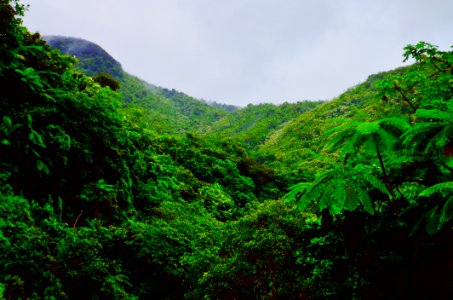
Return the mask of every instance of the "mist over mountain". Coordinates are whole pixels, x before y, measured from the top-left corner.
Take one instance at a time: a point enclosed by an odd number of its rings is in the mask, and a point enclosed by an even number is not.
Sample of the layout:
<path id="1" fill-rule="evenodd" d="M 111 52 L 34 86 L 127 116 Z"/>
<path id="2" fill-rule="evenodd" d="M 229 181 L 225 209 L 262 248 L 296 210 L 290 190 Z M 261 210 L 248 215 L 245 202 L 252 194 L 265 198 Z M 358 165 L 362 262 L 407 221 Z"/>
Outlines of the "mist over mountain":
<path id="1" fill-rule="evenodd" d="M 158 132 L 165 133 L 182 133 L 188 131 L 203 133 L 208 132 L 215 135 L 233 138 L 241 142 L 247 148 L 264 143 L 267 137 L 282 124 L 306 111 L 317 107 L 317 102 L 300 102 L 291 104 L 285 103 L 281 105 L 250 105 L 244 108 L 193 98 L 181 92 L 171 88 L 158 87 L 124 71 L 121 66 L 120 62 L 116 61 L 109 53 L 100 46 L 92 42 L 79 38 L 55 36 L 43 36 L 47 43 L 52 47 L 59 49 L 62 53 L 74 56 L 78 59 L 77 68 L 89 76 L 93 76 L 101 72 L 105 72 L 118 79 L 120 83 L 123 102 L 127 105 L 138 107 L 152 128 Z"/>
<path id="2" fill-rule="evenodd" d="M 123 75 L 123 70 L 120 63 L 116 60 L 106 51 L 98 45 L 92 42 L 79 38 L 60 36 L 50 36 L 46 35 L 42 38 L 52 47 L 58 49 L 64 54 L 68 54 L 76 57 L 79 62 L 77 66 L 85 73 L 89 76 L 94 76 L 101 72 L 106 72 L 117 78 L 121 78 Z"/>
<path id="3" fill-rule="evenodd" d="M 171 88 L 158 87 L 124 71 L 120 63 L 116 60 L 105 50 L 100 46 L 94 43 L 80 38 L 57 36 L 44 36 L 43 38 L 50 46 L 59 50 L 64 54 L 68 54 L 78 58 L 78 63 L 74 66 L 88 76 L 94 76 L 102 72 L 106 72 L 115 78 L 120 82 L 120 91 L 125 105 L 137 107 L 155 130 L 162 133 L 181 133 L 189 130 L 199 132 L 205 131 L 208 126 L 221 118 L 227 113 L 236 110 L 234 106 L 215 103 L 211 103 L 191 97 L 181 92 Z"/>
<path id="4" fill-rule="evenodd" d="M 123 71 L 120 64 L 98 45 L 78 39 L 53 37 L 48 40 L 79 61 L 50 46 L 36 33 L 30 33 L 20 22 L 27 8 L 18 1 L 0 1 L 0 188 L 0 299 L 413 299 L 449 299 L 453 293 L 453 140 L 453 52 L 445 52 L 426 42 L 406 46 L 403 53 L 417 62 L 413 65 L 369 76 L 367 80 L 349 89 L 332 101 L 250 105 L 237 109 L 211 106 L 174 89 L 157 87 Z"/>

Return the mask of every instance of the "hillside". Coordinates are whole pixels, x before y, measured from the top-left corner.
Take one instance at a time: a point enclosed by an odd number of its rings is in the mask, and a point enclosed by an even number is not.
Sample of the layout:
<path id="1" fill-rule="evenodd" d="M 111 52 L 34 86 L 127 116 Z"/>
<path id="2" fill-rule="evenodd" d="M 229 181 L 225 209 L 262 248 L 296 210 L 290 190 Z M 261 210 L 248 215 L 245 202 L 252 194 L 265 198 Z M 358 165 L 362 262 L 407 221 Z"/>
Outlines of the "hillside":
<path id="1" fill-rule="evenodd" d="M 123 97 L 123 101 L 130 109 L 133 114 L 137 113 L 143 117 L 151 129 L 159 133 L 181 133 L 189 131 L 211 135 L 218 137 L 231 138 L 242 144 L 246 149 L 251 150 L 264 143 L 268 136 L 283 124 L 305 112 L 316 107 L 320 103 L 307 101 L 293 104 L 285 103 L 281 105 L 264 104 L 255 106 L 251 105 L 241 109 L 230 105 L 221 104 L 214 102 L 210 103 L 196 99 L 173 89 L 162 88 L 146 82 L 123 71 L 120 64 L 102 48 L 94 43 L 77 38 L 52 36 L 43 37 L 49 45 L 58 49 L 63 53 L 75 56 L 78 60 L 76 67 L 89 76 L 93 76 L 101 72 L 106 72 L 117 78 L 121 82 L 120 89 Z"/>
<path id="2" fill-rule="evenodd" d="M 417 66 L 410 66 L 369 76 L 367 80 L 348 90 L 332 101 L 322 103 L 313 109 L 292 118 L 276 130 L 272 131 L 254 152 L 255 158 L 286 174 L 293 174 L 294 178 L 299 181 L 303 178 L 307 180 L 314 180 L 313 175 L 327 166 L 323 163 L 316 159 L 316 153 L 323 153 L 325 144 L 330 140 L 329 130 L 349 120 L 374 121 L 384 117 L 401 116 L 401 104 L 383 100 L 383 91 L 379 85 L 386 80 L 391 80 L 396 76 L 400 76 L 417 68 Z"/>
<path id="3" fill-rule="evenodd" d="M 58 49 L 63 53 L 75 56 L 78 60 L 76 67 L 89 76 L 94 76 L 101 72 L 106 72 L 117 78 L 121 78 L 123 74 L 123 70 L 120 63 L 117 61 L 101 47 L 91 42 L 78 38 L 58 36 L 43 36 L 43 38 L 47 44 L 54 48 Z"/>
<path id="4" fill-rule="evenodd" d="M 55 36 L 44 36 L 44 40 L 51 46 L 59 50 L 64 54 L 69 54 L 78 58 L 78 63 L 74 66 L 89 76 L 93 76 L 103 72 L 110 74 L 120 82 L 120 91 L 122 95 L 123 102 L 131 108 L 131 113 L 142 115 L 148 122 L 149 128 L 159 133 L 182 133 L 186 131 L 204 132 L 209 125 L 226 115 L 226 112 L 224 108 L 210 105 L 203 101 L 191 97 L 185 94 L 172 89 L 168 89 L 159 87 L 146 82 L 133 75 L 129 74 L 122 69 L 121 64 L 103 49 L 95 43 L 78 38 Z M 225 108 L 231 110 L 229 106 Z"/>
<path id="5" fill-rule="evenodd" d="M 240 143 L 249 151 L 254 151 L 266 141 L 271 134 L 278 130 L 288 122 L 319 106 L 322 102 L 307 101 L 295 103 L 285 103 L 280 105 L 268 104 L 264 104 L 254 105 L 250 104 L 244 108 L 238 109 L 216 122 L 212 124 L 207 132 L 207 134 L 220 138 L 230 138 Z"/>
<path id="6" fill-rule="evenodd" d="M 134 93 L 128 102 L 122 94 L 73 68 L 74 59 L 47 45 L 38 33 L 30 33 L 20 20 L 27 8 L 16 1 L 0 1 L 0 112 L 0 299 L 377 299 L 449 299 L 453 293 L 453 87 L 453 53 L 423 42 L 405 47 L 404 56 L 417 62 L 412 66 L 374 75 L 330 102 L 247 106 L 215 121 L 206 118 L 179 92 L 146 86 L 146 96 Z M 192 116 L 195 120 L 184 120 L 175 125 L 162 122 L 157 129 L 156 119 L 166 117 L 169 123 L 176 118 L 163 113 L 173 108 L 178 118 Z M 147 84 L 124 73 L 124 78 L 143 88 Z M 147 104 L 163 111 L 152 116 Z M 129 83 L 129 95 L 141 89 Z M 203 135 L 189 131 L 208 131 L 213 123 L 213 131 Z"/>

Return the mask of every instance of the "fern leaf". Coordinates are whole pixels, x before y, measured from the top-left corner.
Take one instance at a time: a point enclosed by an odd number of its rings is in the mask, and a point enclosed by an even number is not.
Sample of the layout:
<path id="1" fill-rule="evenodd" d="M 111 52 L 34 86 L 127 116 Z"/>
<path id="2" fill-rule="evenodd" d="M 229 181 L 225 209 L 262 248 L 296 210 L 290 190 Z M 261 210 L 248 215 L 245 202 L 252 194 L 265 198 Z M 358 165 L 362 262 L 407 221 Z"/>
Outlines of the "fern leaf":
<path id="1" fill-rule="evenodd" d="M 432 139 L 435 140 L 435 146 L 438 148 L 444 148 L 449 142 L 453 134 L 453 126 L 446 126 Z"/>
<path id="2" fill-rule="evenodd" d="M 376 156 L 376 150 L 378 146 L 378 142 L 372 137 L 368 137 L 365 142 L 362 143 L 362 147 L 361 147 L 364 151 L 365 154 L 369 156 Z"/>
<path id="3" fill-rule="evenodd" d="M 444 122 L 449 122 L 453 123 L 453 112 L 447 111 L 442 111 L 434 109 L 430 110 L 422 109 L 418 109 L 416 113 L 416 116 L 424 119 L 430 119 L 439 121 Z"/>
<path id="4" fill-rule="evenodd" d="M 414 162 L 415 161 L 415 157 L 411 155 L 404 155 L 403 153 L 399 153 L 401 154 L 397 156 L 393 156 L 389 157 L 388 162 L 388 164 L 394 168 L 395 169 L 401 168 L 404 165 L 408 165 Z"/>
<path id="5" fill-rule="evenodd" d="M 313 183 L 307 185 L 304 195 L 297 201 L 297 205 L 299 209 L 303 210 L 312 202 L 323 197 L 325 190 L 324 186 L 326 181 L 328 181 L 335 176 L 337 170 L 331 170 L 325 172 L 318 177 Z M 296 186 L 295 189 L 299 189 Z M 303 187 L 301 185 L 299 188 Z"/>
<path id="6" fill-rule="evenodd" d="M 453 220 L 453 196 L 451 196 L 446 202 L 443 206 L 443 207 L 440 214 L 439 221 L 438 230 L 440 230 L 444 224 L 450 221 L 451 220 Z"/>
<path id="7" fill-rule="evenodd" d="M 357 140 L 357 136 L 354 136 L 346 142 L 343 146 L 340 154 L 341 158 L 344 158 L 346 155 L 355 153 L 356 149 Z"/>
<path id="8" fill-rule="evenodd" d="M 448 143 L 449 139 L 448 135 L 446 134 L 449 130 L 448 129 L 449 126 L 445 127 L 442 130 L 439 126 L 433 127 L 433 129 L 423 142 L 420 143 L 424 148 L 423 154 L 428 154 L 437 149 L 442 148 L 443 151 L 444 146 Z M 435 123 L 438 124 L 442 124 L 440 123 Z"/>
<path id="9" fill-rule="evenodd" d="M 369 135 L 377 132 L 380 128 L 379 123 L 377 122 L 361 122 L 357 127 L 357 132 L 361 135 Z"/>
<path id="10" fill-rule="evenodd" d="M 319 212 L 325 209 L 328 209 L 332 215 L 335 214 L 339 213 L 338 208 L 339 205 L 336 203 L 336 199 L 334 196 L 335 192 L 335 188 L 334 188 L 329 183 L 329 185 L 325 187 L 322 196 L 319 201 L 318 208 Z"/>
<path id="11" fill-rule="evenodd" d="M 406 119 L 395 117 L 390 117 L 392 118 L 387 118 L 379 120 L 379 124 L 386 125 L 390 125 L 390 126 L 395 128 L 402 132 L 404 132 L 407 130 L 411 128 L 411 127 L 407 121 Z"/>
<path id="12" fill-rule="evenodd" d="M 450 182 L 445 182 L 434 185 L 426 189 L 420 193 L 420 196 L 423 197 L 428 197 L 436 193 L 441 193 L 443 196 L 450 193 L 453 193 L 453 181 L 448 181 Z"/>
<path id="13" fill-rule="evenodd" d="M 290 192 L 287 193 L 283 198 L 289 201 L 293 201 L 297 200 L 298 196 L 306 192 L 310 184 L 311 183 L 304 182 L 300 182 L 302 183 L 299 183 L 290 187 Z"/>
<path id="14" fill-rule="evenodd" d="M 327 144 L 325 148 L 326 149 L 329 151 L 336 150 L 337 146 L 343 143 L 344 141 L 349 139 L 353 134 L 351 131 L 347 130 L 336 133 L 336 134 Z"/>
<path id="15" fill-rule="evenodd" d="M 323 173 L 312 183 L 311 187 L 307 190 L 306 194 L 310 194 L 313 190 L 317 189 L 319 186 L 333 178 L 338 174 L 339 171 L 336 167 L 335 169 L 329 170 Z"/>
<path id="16" fill-rule="evenodd" d="M 420 144 L 426 144 L 427 136 L 434 132 L 438 131 L 441 124 L 437 123 L 428 122 L 424 123 L 420 123 L 413 126 L 412 129 L 404 133 L 401 137 L 403 141 L 403 145 L 407 146 L 410 150 L 415 151 Z"/>
<path id="17" fill-rule="evenodd" d="M 383 183 L 376 177 L 370 174 L 363 174 L 363 179 L 370 184 L 372 184 L 370 185 L 384 194 L 388 195 L 390 198 L 390 195 L 387 188 L 384 183 Z"/>
<path id="18" fill-rule="evenodd" d="M 304 211 L 307 207 L 309 204 L 313 202 L 313 200 L 304 196 L 303 196 L 296 202 L 297 208 L 302 211 Z"/>
<path id="19" fill-rule="evenodd" d="M 297 207 L 301 210 L 305 210 L 308 205 L 313 202 L 319 199 L 321 199 L 323 198 L 326 191 L 325 189 L 319 189 L 312 191 L 309 196 L 307 193 L 300 198 L 297 202 Z"/>
<path id="20" fill-rule="evenodd" d="M 370 198 L 369 194 L 365 190 L 359 189 L 358 192 L 358 196 L 359 200 L 363 207 L 365 211 L 369 213 L 370 215 L 374 215 L 374 211 L 371 198 Z"/>
<path id="21" fill-rule="evenodd" d="M 398 139 L 393 135 L 386 131 L 382 129 L 380 129 L 378 130 L 379 138 L 379 142 L 376 144 L 379 144 L 381 149 L 386 150 L 392 150 L 395 145 L 398 141 Z"/>
<path id="22" fill-rule="evenodd" d="M 347 198 L 347 193 L 346 189 L 348 185 L 346 181 L 342 178 L 337 178 L 333 180 L 332 180 L 330 184 L 332 188 L 331 199 L 331 201 L 329 209 L 332 213 L 333 214 L 339 214 L 343 211 Z"/>

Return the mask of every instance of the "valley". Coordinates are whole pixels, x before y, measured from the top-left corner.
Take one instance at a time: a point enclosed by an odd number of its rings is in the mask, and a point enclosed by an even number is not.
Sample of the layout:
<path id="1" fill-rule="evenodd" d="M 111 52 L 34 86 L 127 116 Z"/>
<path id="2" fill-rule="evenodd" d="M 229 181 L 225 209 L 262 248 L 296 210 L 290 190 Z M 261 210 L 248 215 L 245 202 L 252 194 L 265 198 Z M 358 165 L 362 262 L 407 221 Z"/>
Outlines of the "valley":
<path id="1" fill-rule="evenodd" d="M 159 87 L 124 71 L 120 63 L 98 44 L 77 38 L 39 35 L 21 25 L 25 7 L 15 1 L 0 1 L 0 113 L 0 299 L 444 299 L 453 294 L 453 152 L 453 51 L 443 51 L 426 42 L 406 46 L 401 53 L 415 61 L 413 65 L 376 74 L 330 101 L 314 99 L 277 105 L 265 103 L 239 107 L 197 99 L 169 87 Z"/>

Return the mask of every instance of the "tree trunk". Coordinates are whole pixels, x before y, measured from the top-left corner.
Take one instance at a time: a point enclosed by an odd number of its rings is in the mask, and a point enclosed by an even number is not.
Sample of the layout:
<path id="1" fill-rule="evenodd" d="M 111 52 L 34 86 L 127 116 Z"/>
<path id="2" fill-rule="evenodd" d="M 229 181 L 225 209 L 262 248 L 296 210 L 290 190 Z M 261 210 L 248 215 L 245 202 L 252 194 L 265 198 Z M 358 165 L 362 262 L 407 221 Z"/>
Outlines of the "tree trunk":
<path id="1" fill-rule="evenodd" d="M 395 195 L 392 187 L 387 174 L 382 158 L 382 156 L 378 147 L 376 148 L 377 156 L 378 158 L 380 163 L 383 174 L 386 187 L 392 197 L 392 199 L 395 199 Z"/>

